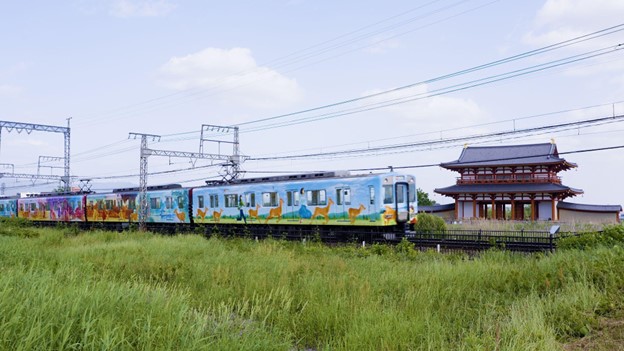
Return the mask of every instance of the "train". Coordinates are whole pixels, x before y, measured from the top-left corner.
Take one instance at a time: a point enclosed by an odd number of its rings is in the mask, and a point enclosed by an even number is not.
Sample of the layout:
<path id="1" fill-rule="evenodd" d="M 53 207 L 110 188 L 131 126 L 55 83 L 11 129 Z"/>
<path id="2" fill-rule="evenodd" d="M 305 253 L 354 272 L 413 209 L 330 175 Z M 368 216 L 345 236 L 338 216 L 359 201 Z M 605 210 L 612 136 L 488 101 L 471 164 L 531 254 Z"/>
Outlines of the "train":
<path id="1" fill-rule="evenodd" d="M 334 171 L 253 178 L 243 178 L 230 181 L 208 182 L 204 186 L 189 187 L 173 184 L 148 187 L 146 193 L 147 210 L 145 224 L 148 230 L 176 231 L 181 230 L 195 231 L 199 228 L 217 229 L 223 231 L 233 228 L 244 228 L 252 233 L 283 232 L 306 232 L 311 228 L 322 233 L 383 233 L 403 231 L 417 206 L 415 176 L 394 171 L 382 173 L 352 174 L 347 171 Z M 98 226 L 105 228 L 122 230 L 139 222 L 139 188 L 121 188 L 105 193 L 97 192 L 32 194 L 26 197 L 14 197 L 0 198 L 0 217 L 13 217 L 22 218 L 40 224 L 73 223 L 86 227 Z"/>

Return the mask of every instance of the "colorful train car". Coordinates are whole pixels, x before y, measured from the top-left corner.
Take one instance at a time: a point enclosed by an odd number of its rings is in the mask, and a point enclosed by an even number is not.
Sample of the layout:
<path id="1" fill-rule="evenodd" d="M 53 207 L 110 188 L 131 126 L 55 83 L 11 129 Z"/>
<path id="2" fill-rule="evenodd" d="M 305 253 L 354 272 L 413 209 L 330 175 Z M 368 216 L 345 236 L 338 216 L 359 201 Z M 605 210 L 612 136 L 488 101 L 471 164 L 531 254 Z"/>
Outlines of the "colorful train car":
<path id="1" fill-rule="evenodd" d="M 138 192 L 135 191 L 116 191 L 112 193 L 95 194 L 88 194 L 86 197 L 86 209 L 87 221 L 92 222 L 117 223 L 122 222 L 138 222 L 138 216 L 137 196 Z"/>
<path id="2" fill-rule="evenodd" d="M 17 198 L 10 197 L 6 197 L 4 198 L 0 198 L 0 217 L 9 218 L 13 218 L 17 217 Z"/>
<path id="3" fill-rule="evenodd" d="M 243 179 L 230 184 L 206 186 L 192 189 L 192 212 L 194 223 L 244 224 L 309 225 L 350 226 L 393 226 L 400 222 L 407 221 L 410 206 L 416 206 L 415 176 L 397 173 L 354 175 L 348 173 L 324 172 L 322 173 L 250 179 Z"/>
<path id="4" fill-rule="evenodd" d="M 85 222 L 85 195 L 55 195 L 53 196 L 43 196 L 20 198 L 17 200 L 18 214 L 19 217 L 29 219 L 34 221 L 53 222 Z"/>

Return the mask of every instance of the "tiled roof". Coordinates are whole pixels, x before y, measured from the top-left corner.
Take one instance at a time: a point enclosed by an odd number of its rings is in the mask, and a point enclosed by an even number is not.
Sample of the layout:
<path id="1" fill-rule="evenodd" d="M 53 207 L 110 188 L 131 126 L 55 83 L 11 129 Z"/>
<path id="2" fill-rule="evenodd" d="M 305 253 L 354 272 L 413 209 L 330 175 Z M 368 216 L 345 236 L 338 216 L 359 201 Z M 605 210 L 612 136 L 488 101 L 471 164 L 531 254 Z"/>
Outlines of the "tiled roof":
<path id="1" fill-rule="evenodd" d="M 449 204 L 436 205 L 426 206 L 418 206 L 418 212 L 428 212 L 426 213 L 435 212 L 441 212 L 445 211 L 454 210 L 455 206 L 454 202 Z"/>
<path id="2" fill-rule="evenodd" d="M 542 143 L 540 144 L 514 145 L 475 147 L 468 147 L 463 150 L 458 160 L 439 164 L 441 166 L 447 168 L 467 167 L 491 165 L 493 166 L 512 165 L 556 164 L 560 163 L 565 165 L 569 168 L 576 167 L 576 164 L 568 162 L 564 159 L 559 157 L 557 150 L 556 145 L 552 143 Z"/>
<path id="3" fill-rule="evenodd" d="M 565 202 L 558 202 L 557 207 L 559 209 L 564 209 L 581 211 L 596 212 L 622 212 L 622 205 L 601 205 L 581 204 Z"/>
<path id="4" fill-rule="evenodd" d="M 567 192 L 573 195 L 582 194 L 584 190 L 571 188 L 563 185 L 551 183 L 528 184 L 524 183 L 520 183 L 518 184 L 469 184 L 455 185 L 443 188 L 440 188 L 433 190 L 437 193 L 446 195 L 449 194 L 468 194 L 491 193 L 560 193 Z"/>

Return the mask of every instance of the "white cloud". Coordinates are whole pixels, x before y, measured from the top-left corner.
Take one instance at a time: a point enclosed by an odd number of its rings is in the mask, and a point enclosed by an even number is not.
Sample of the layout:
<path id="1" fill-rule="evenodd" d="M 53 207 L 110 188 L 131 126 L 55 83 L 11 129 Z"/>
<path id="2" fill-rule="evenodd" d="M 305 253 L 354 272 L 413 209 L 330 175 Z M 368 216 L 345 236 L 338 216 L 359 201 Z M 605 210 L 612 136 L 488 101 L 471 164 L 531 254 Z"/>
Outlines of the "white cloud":
<path id="1" fill-rule="evenodd" d="M 534 45 L 546 45 L 572 38 L 578 36 L 621 23 L 621 19 L 624 15 L 624 1 L 620 0 L 547 0 L 538 12 L 534 21 L 535 25 L 532 31 L 525 36 L 525 41 Z M 596 46 L 602 46 L 606 43 L 613 43 L 613 37 L 609 36 L 597 41 L 590 41 Z"/>
<path id="2" fill-rule="evenodd" d="M 299 100 L 302 94 L 301 90 L 295 80 L 284 76 L 270 68 L 258 66 L 251 54 L 251 50 L 244 48 L 234 48 L 229 50 L 214 48 L 208 48 L 199 52 L 185 56 L 172 58 L 159 68 L 159 81 L 162 85 L 175 90 L 206 89 L 205 95 L 222 92 L 219 96 L 224 100 L 237 104 L 266 108 L 289 105 Z"/>
<path id="3" fill-rule="evenodd" d="M 619 24 L 624 14 L 624 1 L 620 0 L 547 0 L 535 16 L 533 28 L 523 38 L 527 44 L 538 47 L 549 45 L 584 35 Z M 624 61 L 613 61 L 614 54 L 599 57 L 579 65 L 566 69 L 566 74 L 577 76 L 592 76 L 598 73 L 611 73 L 615 75 L 621 75 L 624 70 Z M 624 40 L 621 33 L 615 33 L 569 46 L 563 50 L 577 53 L 606 48 L 617 45 Z"/>
<path id="4" fill-rule="evenodd" d="M 478 124 L 485 122 L 485 115 L 476 102 L 470 99 L 458 98 L 447 96 L 434 96 L 390 106 L 381 110 L 385 115 L 391 115 L 399 126 L 403 126 L 408 130 L 413 130 L 421 132 L 433 132 Z M 366 100 L 363 104 L 387 101 L 398 101 L 403 98 L 410 99 L 428 96 L 429 87 L 423 84 L 418 86 L 378 96 L 371 101 Z M 364 96 L 381 92 L 382 90 L 365 91 Z M 450 137 L 449 133 L 443 137 Z M 468 132 L 463 129 L 463 133 Z"/>
<path id="5" fill-rule="evenodd" d="M 122 18 L 137 17 L 161 17 L 167 15 L 176 8 L 176 5 L 166 0 L 115 0 L 112 5 L 110 12 L 113 16 Z"/>

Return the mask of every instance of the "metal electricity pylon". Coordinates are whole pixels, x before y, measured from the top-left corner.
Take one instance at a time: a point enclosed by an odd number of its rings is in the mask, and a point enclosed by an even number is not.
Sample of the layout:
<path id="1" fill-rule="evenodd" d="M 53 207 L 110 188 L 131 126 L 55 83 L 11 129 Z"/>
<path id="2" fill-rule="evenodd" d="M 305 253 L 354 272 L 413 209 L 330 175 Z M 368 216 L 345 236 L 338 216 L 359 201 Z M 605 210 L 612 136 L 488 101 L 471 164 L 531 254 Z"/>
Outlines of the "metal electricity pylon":
<path id="1" fill-rule="evenodd" d="M 40 175 L 40 169 L 43 167 L 52 168 L 50 169 L 57 168 L 63 168 L 65 167 L 54 166 L 50 166 L 42 165 L 43 162 L 50 161 L 60 161 L 64 159 L 63 157 L 49 156 L 39 156 L 38 161 L 37 171 L 37 175 Z"/>
<path id="2" fill-rule="evenodd" d="M 229 128 L 235 131 L 234 155 L 227 155 L 217 154 L 203 153 L 203 141 L 212 141 L 210 140 L 204 140 L 203 133 L 205 124 L 202 127 L 202 134 L 200 142 L 200 153 L 163 150 L 157 150 L 148 148 L 148 139 L 155 141 L 160 141 L 161 136 L 157 135 L 131 132 L 128 138 L 136 139 L 141 138 L 140 162 L 139 209 L 139 226 L 140 230 L 145 230 L 145 224 L 147 217 L 148 204 L 147 201 L 147 187 L 148 165 L 147 158 L 152 155 L 172 157 L 189 158 L 194 166 L 196 159 L 208 159 L 213 160 L 226 161 L 226 166 L 238 171 L 240 168 L 239 162 L 243 157 L 238 152 L 238 127 L 220 127 L 223 128 Z M 238 174 L 232 174 L 232 179 L 238 178 Z M 214 128 L 219 126 L 210 126 Z"/>
<path id="3" fill-rule="evenodd" d="M 35 131 L 51 132 L 64 134 L 64 176 L 47 176 L 27 174 L 4 173 L 0 173 L 0 177 L 19 178 L 29 178 L 34 180 L 41 179 L 60 179 L 64 184 L 65 191 L 70 191 L 70 123 L 71 117 L 67 119 L 67 127 L 63 127 L 46 125 L 4 121 L 0 121 L 0 145 L 1 143 L 1 132 L 3 128 L 10 132 L 14 130 L 19 134 L 22 132 L 29 134 Z"/>

